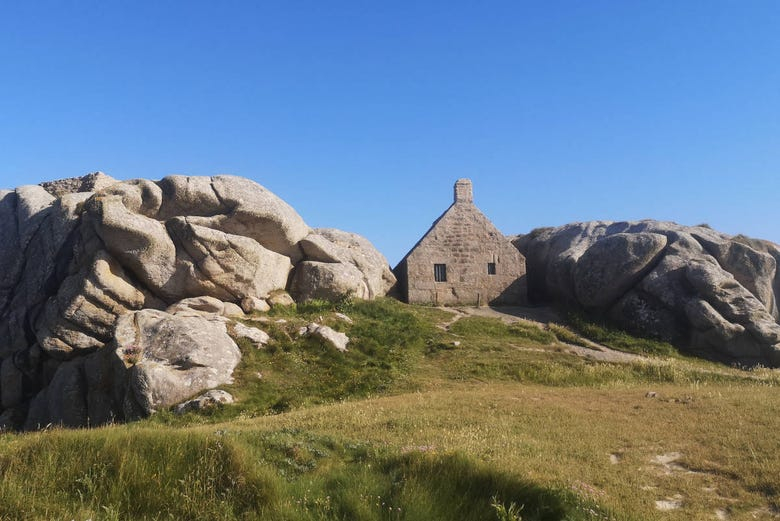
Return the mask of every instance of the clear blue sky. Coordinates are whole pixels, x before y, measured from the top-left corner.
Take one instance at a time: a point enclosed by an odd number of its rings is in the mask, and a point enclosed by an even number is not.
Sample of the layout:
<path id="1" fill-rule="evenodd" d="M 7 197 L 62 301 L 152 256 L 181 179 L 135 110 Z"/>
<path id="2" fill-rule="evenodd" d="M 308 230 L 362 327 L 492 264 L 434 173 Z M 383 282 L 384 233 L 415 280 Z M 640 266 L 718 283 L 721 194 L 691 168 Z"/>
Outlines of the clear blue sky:
<path id="1" fill-rule="evenodd" d="M 101 170 L 117 178 L 159 178 L 172 173 L 199 175 L 230 173 L 253 178 L 292 204 L 310 225 L 342 228 L 364 234 L 395 264 L 451 202 L 452 183 L 461 176 L 474 180 L 476 202 L 506 235 L 574 221 L 652 218 L 695 224 L 706 222 L 727 233 L 743 233 L 780 242 L 780 1 L 765 1 L 414 1 L 373 2 L 305 1 L 32 1 L 3 2 L 0 8 L 0 187 L 6 188 Z"/>

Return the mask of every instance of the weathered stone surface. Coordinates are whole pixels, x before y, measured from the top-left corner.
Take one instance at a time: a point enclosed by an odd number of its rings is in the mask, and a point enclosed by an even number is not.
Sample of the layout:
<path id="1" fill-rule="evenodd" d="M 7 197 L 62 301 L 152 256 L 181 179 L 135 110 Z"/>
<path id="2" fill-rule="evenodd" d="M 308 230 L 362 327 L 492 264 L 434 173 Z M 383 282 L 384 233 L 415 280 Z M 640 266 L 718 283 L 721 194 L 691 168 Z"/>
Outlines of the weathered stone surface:
<path id="1" fill-rule="evenodd" d="M 175 414 L 183 414 L 187 412 L 198 411 L 218 406 L 219 405 L 234 403 L 234 397 L 229 393 L 223 390 L 211 390 L 191 400 L 178 404 L 175 408 Z"/>
<path id="2" fill-rule="evenodd" d="M 295 304 L 295 302 L 288 292 L 282 291 L 276 291 L 269 295 L 267 301 L 271 308 L 282 306 L 290 306 Z"/>
<path id="3" fill-rule="evenodd" d="M 19 236 L 19 240 L 22 247 L 26 247 L 30 242 L 40 226 L 41 222 L 49 216 L 51 206 L 54 202 L 55 198 L 41 187 L 33 185 L 18 187 L 16 193 L 18 198 L 17 203 L 17 228 Z"/>
<path id="4" fill-rule="evenodd" d="M 0 390 L 2 394 L 2 409 L 14 407 L 20 404 L 24 398 L 23 393 L 23 372 L 17 367 L 12 356 L 3 360 L 0 369 Z"/>
<path id="5" fill-rule="evenodd" d="M 252 295 L 262 297 L 274 290 L 285 288 L 292 265 L 289 258 L 265 248 L 250 238 L 230 234 L 193 224 L 189 218 L 177 217 L 167 221 L 167 227 L 179 248 L 178 257 L 177 275 L 183 287 L 176 290 L 177 294 L 205 294 L 212 295 L 227 301 Z"/>
<path id="6" fill-rule="evenodd" d="M 525 258 L 527 273 L 534 273 L 533 277 L 528 274 L 528 296 L 533 301 L 537 301 L 551 299 L 567 303 L 576 301 L 571 273 L 577 261 L 589 246 L 604 234 L 604 230 L 595 223 L 575 223 L 556 228 L 547 228 L 535 230 L 526 236 L 517 238 L 513 242 Z"/>
<path id="7" fill-rule="evenodd" d="M 780 342 L 780 326 L 756 297 L 743 286 L 739 284 L 731 274 L 722 269 L 716 264 L 701 260 L 694 260 L 688 266 L 686 272 L 687 279 L 698 293 L 706 300 L 727 320 L 733 323 L 740 324 L 758 341 L 756 347 L 760 349 L 761 345 L 771 346 Z"/>
<path id="8" fill-rule="evenodd" d="M 5 389 L 0 389 L 0 416 L 7 425 L 35 427 L 46 425 L 96 425 L 138 417 L 201 390 L 192 388 L 183 397 L 185 380 L 197 387 L 222 378 L 225 371 L 194 339 L 210 339 L 225 352 L 224 328 L 230 317 L 244 317 L 242 306 L 252 311 L 267 311 L 271 305 L 294 305 L 290 295 L 292 270 L 304 257 L 303 239 L 320 245 L 333 256 L 332 264 L 357 273 L 365 299 L 384 294 L 392 281 L 385 259 L 362 237 L 333 230 L 312 231 L 289 205 L 253 181 L 232 176 L 200 177 L 171 176 L 159 181 L 142 180 L 118 181 L 98 172 L 87 176 L 0 191 L 0 384 L 5 377 Z M 123 345 L 117 346 L 117 323 L 125 316 L 142 317 L 161 339 L 154 345 L 161 350 L 170 339 L 180 351 L 153 354 L 154 361 L 142 357 L 155 349 L 147 345 L 138 362 L 128 363 Z M 159 327 L 151 325 L 150 317 L 136 312 L 170 309 Z M 183 372 L 187 357 L 202 360 Z M 190 321 L 190 336 L 185 335 L 181 320 Z M 228 362 L 233 355 L 222 353 Z"/>
<path id="9" fill-rule="evenodd" d="M 254 312 L 258 312 L 262 313 L 270 310 L 270 306 L 266 300 L 256 297 L 252 296 L 248 296 L 243 298 L 241 302 L 241 308 L 244 313 L 249 314 Z"/>
<path id="10" fill-rule="evenodd" d="M 689 301 L 685 308 L 685 312 L 693 327 L 690 345 L 694 348 L 715 350 L 723 353 L 731 357 L 737 358 L 750 356 L 761 357 L 760 349 L 756 349 L 755 345 L 746 345 L 744 334 L 745 328 L 739 324 L 732 323 L 727 320 L 705 300 L 694 298 Z"/>
<path id="11" fill-rule="evenodd" d="M 336 349 L 337 351 L 344 352 L 348 351 L 347 346 L 350 340 L 346 334 L 338 332 L 327 326 L 315 323 L 311 323 L 299 331 L 300 336 L 309 336 L 317 339 L 326 345 Z"/>
<path id="12" fill-rule="evenodd" d="M 333 314 L 335 315 L 334 316 L 339 319 L 349 324 L 353 324 L 353 320 L 348 316 L 345 314 L 338 312 Z"/>
<path id="13" fill-rule="evenodd" d="M 123 420 L 123 409 L 124 399 L 127 389 L 128 365 L 124 359 L 116 355 L 116 342 L 112 341 L 109 345 L 93 354 L 84 357 L 84 372 L 87 384 L 87 392 L 86 399 L 89 424 L 93 426 L 103 425 Z"/>
<path id="14" fill-rule="evenodd" d="M 0 311 L 4 311 L 13 296 L 13 292 L 25 259 L 20 253 L 23 252 L 19 239 L 17 223 L 17 210 L 18 196 L 16 191 L 0 191 L 0 242 L 3 246 L 0 250 Z"/>
<path id="15" fill-rule="evenodd" d="M 227 317 L 236 318 L 244 318 L 245 315 L 242 309 L 239 305 L 232 302 L 225 302 L 224 305 L 223 316 Z"/>
<path id="16" fill-rule="evenodd" d="M 67 194 L 75 193 L 92 192 L 104 189 L 118 182 L 118 181 L 102 172 L 97 171 L 81 177 L 70 178 L 40 183 L 41 187 L 54 197 L 61 197 Z"/>
<path id="17" fill-rule="evenodd" d="M 722 269 L 730 273 L 738 282 L 755 296 L 767 310 L 771 312 L 775 306 L 773 283 L 777 266 L 774 258 L 739 242 L 733 241 L 726 242 L 713 240 L 698 234 L 693 234 L 694 238 L 700 243 L 707 252 L 714 257 Z"/>
<path id="18" fill-rule="evenodd" d="M 574 290 L 578 301 L 587 308 L 604 308 L 614 303 L 641 279 L 647 269 L 652 267 L 668 242 L 664 235 L 648 233 L 640 233 L 632 234 L 620 233 L 602 238 L 588 248 L 577 261 L 573 271 Z"/>
<path id="19" fill-rule="evenodd" d="M 360 235 L 339 230 L 321 228 L 316 230 L 299 243 L 306 260 L 318 262 L 350 264 L 360 271 L 367 293 L 363 298 L 372 298 L 385 295 L 396 282 L 396 278 L 390 269 L 386 258 L 366 239 Z"/>
<path id="20" fill-rule="evenodd" d="M 240 359 L 240 351 L 228 334 L 224 322 L 197 316 L 177 316 L 154 310 L 143 310 L 121 316 L 117 324 L 115 336 L 117 354 L 129 368 L 125 398 L 125 413 L 147 415 L 161 408 L 168 407 L 202 391 L 232 382 L 232 372 Z"/>
<path id="21" fill-rule="evenodd" d="M 233 369 L 240 359 L 238 348 L 227 334 L 224 322 L 215 316 L 210 319 L 204 316 L 174 315 L 155 310 L 143 310 L 125 314 L 118 320 L 114 338 L 109 346 L 90 355 L 60 364 L 49 384 L 41 390 L 31 403 L 25 424 L 25 429 L 35 429 L 51 424 L 71 427 L 100 425 L 118 420 L 144 417 L 161 408 L 170 406 L 198 392 L 230 382 Z"/>
<path id="22" fill-rule="evenodd" d="M 89 219 L 107 251 L 135 276 L 146 287 L 164 300 L 175 300 L 183 289 L 171 280 L 176 272 L 176 248 L 163 223 L 155 219 L 131 212 L 123 205 L 120 196 L 96 194 L 86 204 Z"/>
<path id="23" fill-rule="evenodd" d="M 216 298 L 209 296 L 202 296 L 183 299 L 167 308 L 166 313 L 179 315 L 180 314 L 188 315 L 209 314 L 221 315 L 224 313 L 225 303 Z"/>
<path id="24" fill-rule="evenodd" d="M 359 269 L 352 264 L 342 263 L 331 263 L 308 261 L 303 261 L 297 265 L 290 292 L 296 301 L 304 301 L 313 299 L 332 300 L 337 300 L 348 297 L 363 299 L 369 298 L 370 292 Z"/>
<path id="25" fill-rule="evenodd" d="M 0 335 L 5 341 L 0 347 L 0 357 L 8 356 L 13 351 L 24 349 L 29 343 L 29 324 L 33 323 L 45 300 L 67 273 L 70 249 L 73 239 L 73 231 L 78 222 L 77 215 L 80 199 L 78 195 L 66 196 L 56 201 L 40 187 L 24 187 L 5 197 L 0 205 L 0 222 L 11 219 L 9 228 L 0 223 L 0 287 Z"/>
<path id="26" fill-rule="evenodd" d="M 87 384 L 84 369 L 84 359 L 80 358 L 63 364 L 59 368 L 50 384 L 35 398 L 36 405 L 30 408 L 33 414 L 29 415 L 25 428 L 29 430 L 39 428 L 49 424 L 70 427 L 88 426 L 90 424 L 87 405 Z"/>
<path id="27" fill-rule="evenodd" d="M 288 206 L 253 183 L 255 190 L 265 193 L 265 199 L 251 197 L 252 191 L 247 192 L 247 208 L 242 211 L 218 198 L 213 178 L 189 178 L 177 176 L 161 180 L 159 192 L 138 181 L 127 187 L 121 183 L 93 196 L 87 204 L 88 218 L 106 249 L 135 275 L 153 293 L 169 301 L 185 296 L 211 295 L 225 301 L 250 295 L 263 296 L 272 290 L 284 288 L 292 265 L 289 257 L 275 252 L 274 248 L 291 252 L 293 246 L 285 241 L 307 234 L 309 229 Z M 273 219 L 267 213 L 275 208 L 286 213 Z M 252 212 L 257 212 L 261 222 L 251 227 Z M 286 233 L 280 240 L 271 240 L 274 230 Z M 253 236 L 236 235 L 230 231 L 252 232 Z M 272 249 L 266 248 L 255 239 L 264 240 Z M 220 186 L 231 187 L 231 183 L 223 179 Z M 206 216 L 219 211 L 231 213 Z M 234 184 L 242 184 L 235 178 L 229 178 Z"/>
<path id="28" fill-rule="evenodd" d="M 234 335 L 239 338 L 245 338 L 254 344 L 256 348 L 261 348 L 270 342 L 270 336 L 265 332 L 260 329 L 245 325 L 239 322 L 233 324 L 232 328 Z"/>
<path id="29" fill-rule="evenodd" d="M 146 296 L 135 287 L 119 263 L 106 252 L 102 251 L 97 253 L 92 263 L 64 280 L 55 296 L 49 298 L 45 304 L 43 312 L 37 319 L 35 329 L 36 337 L 40 345 L 52 356 L 60 358 L 71 358 L 75 350 L 92 350 L 102 347 L 112 336 L 116 317 L 129 311 L 143 308 L 146 302 Z"/>
<path id="30" fill-rule="evenodd" d="M 163 202 L 163 192 L 158 183 L 144 179 L 134 179 L 111 185 L 99 191 L 100 195 L 105 197 L 118 196 L 121 201 L 121 204 L 131 212 L 155 219 L 159 216 L 161 207 Z"/>
<path id="31" fill-rule="evenodd" d="M 777 322 L 777 260 L 780 256 L 775 245 L 742 237 L 734 238 L 702 226 L 690 227 L 656 221 L 575 223 L 560 227 L 537 230 L 513 241 L 527 258 L 530 294 L 538 301 L 554 301 L 606 316 L 624 328 L 668 340 L 706 356 L 743 364 L 777 365 L 780 327 Z"/>
<path id="32" fill-rule="evenodd" d="M 767 254 L 775 260 L 776 269 L 774 278 L 772 282 L 772 292 L 775 297 L 774 301 L 770 307 L 768 304 L 768 309 L 776 320 L 780 319 L 780 307 L 777 301 L 777 296 L 780 295 L 780 246 L 769 241 L 749 238 L 742 235 L 734 236 L 733 241 L 747 246 L 755 251 Z M 759 297 L 763 302 L 767 305 L 763 298 Z M 739 281 L 740 279 L 735 273 L 735 276 Z M 757 293 L 762 292 L 758 288 Z"/>
<path id="33" fill-rule="evenodd" d="M 209 178 L 170 176 L 159 182 L 163 192 L 163 203 L 160 209 L 159 218 L 166 220 L 176 216 L 188 215 L 194 224 L 220 230 L 226 233 L 251 238 L 265 248 L 289 257 L 295 262 L 301 257 L 296 244 L 309 233 L 309 228 L 295 211 L 282 200 L 263 187 L 248 179 L 234 176 L 217 176 Z"/>

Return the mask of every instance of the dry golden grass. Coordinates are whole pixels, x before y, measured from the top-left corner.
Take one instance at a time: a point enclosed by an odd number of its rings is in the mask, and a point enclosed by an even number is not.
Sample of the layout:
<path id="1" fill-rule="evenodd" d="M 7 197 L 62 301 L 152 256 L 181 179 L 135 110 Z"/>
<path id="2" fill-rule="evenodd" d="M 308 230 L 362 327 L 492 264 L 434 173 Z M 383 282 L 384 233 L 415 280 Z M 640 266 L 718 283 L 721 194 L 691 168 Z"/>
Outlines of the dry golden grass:
<path id="1" fill-rule="evenodd" d="M 286 415 L 239 422 L 231 427 L 251 430 L 302 429 L 323 434 L 336 434 L 402 451 L 425 446 L 443 452 L 457 451 L 467 453 L 500 470 L 534 482 L 569 489 L 605 507 L 618 519 L 718 519 L 718 514 L 729 519 L 774 519 L 779 510 L 780 471 L 780 395 L 777 388 L 760 386 L 690 386 L 668 385 L 634 386 L 618 389 L 553 388 L 512 383 L 496 383 L 487 385 L 462 385 L 440 390 L 352 402 L 292 412 Z M 665 505 L 679 504 L 679 509 L 660 511 Z"/>

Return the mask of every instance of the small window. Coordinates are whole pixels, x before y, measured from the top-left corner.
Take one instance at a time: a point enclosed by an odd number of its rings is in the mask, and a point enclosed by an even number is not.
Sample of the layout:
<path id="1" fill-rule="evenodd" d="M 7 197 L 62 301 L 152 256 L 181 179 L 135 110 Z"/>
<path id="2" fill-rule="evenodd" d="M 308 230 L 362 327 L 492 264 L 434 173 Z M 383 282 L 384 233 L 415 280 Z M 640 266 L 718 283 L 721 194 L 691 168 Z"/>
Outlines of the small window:
<path id="1" fill-rule="evenodd" d="M 495 275 L 496 273 L 496 263 L 492 262 L 491 262 L 487 264 L 487 271 L 488 275 Z"/>
<path id="2" fill-rule="evenodd" d="M 447 280 L 446 268 L 446 264 L 434 264 L 434 278 L 435 282 L 446 282 Z"/>

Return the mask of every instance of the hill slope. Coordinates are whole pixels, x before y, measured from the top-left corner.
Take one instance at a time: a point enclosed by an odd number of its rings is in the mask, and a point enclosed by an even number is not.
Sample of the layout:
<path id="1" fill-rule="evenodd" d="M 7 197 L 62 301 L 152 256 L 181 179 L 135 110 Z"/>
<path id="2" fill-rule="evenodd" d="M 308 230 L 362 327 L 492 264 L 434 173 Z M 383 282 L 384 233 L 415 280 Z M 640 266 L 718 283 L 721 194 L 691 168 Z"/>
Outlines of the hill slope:
<path id="1" fill-rule="evenodd" d="M 777 436 L 780 425 L 780 374 L 770 370 L 741 371 L 677 355 L 661 343 L 639 339 L 578 320 L 564 325 L 476 316 L 382 300 L 375 302 L 312 303 L 252 318 L 263 322 L 273 340 L 265 350 L 242 344 L 243 357 L 231 390 L 239 402 L 202 415 L 162 413 L 144 422 L 77 431 L 60 430 L 0 437 L 0 519 L 524 519 L 775 519 L 780 511 Z M 315 319 L 350 335 L 349 352 L 339 353 L 295 334 L 298 327 Z M 643 352 L 641 356 L 610 362 L 583 357 L 594 343 Z M 573 330 L 588 331 L 591 341 L 583 338 Z M 340 310 L 351 318 L 351 324 L 336 314 Z"/>

